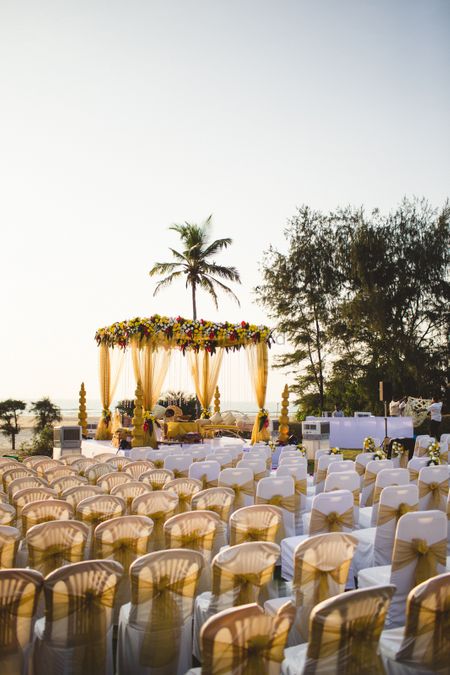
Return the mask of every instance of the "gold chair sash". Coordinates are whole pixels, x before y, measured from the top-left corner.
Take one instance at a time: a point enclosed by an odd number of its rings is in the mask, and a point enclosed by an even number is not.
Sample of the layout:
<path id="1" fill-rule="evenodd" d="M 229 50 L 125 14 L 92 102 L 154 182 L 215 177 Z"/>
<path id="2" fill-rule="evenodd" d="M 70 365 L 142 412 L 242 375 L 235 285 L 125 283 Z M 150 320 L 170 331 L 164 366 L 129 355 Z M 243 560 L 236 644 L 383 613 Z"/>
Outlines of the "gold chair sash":
<path id="1" fill-rule="evenodd" d="M 214 541 L 215 533 L 215 527 L 210 530 L 205 532 L 203 532 L 197 529 L 187 533 L 174 533 L 173 530 L 166 532 L 166 537 L 168 537 L 170 548 L 189 548 L 201 552 L 211 552 Z"/>
<path id="2" fill-rule="evenodd" d="M 325 623 L 320 641 L 308 642 L 308 655 L 313 659 L 318 662 L 316 672 L 320 673 L 320 661 L 338 654 L 335 673 L 343 672 L 347 675 L 356 675 L 369 674 L 384 675 L 385 672 L 378 651 L 378 643 L 385 621 L 386 611 L 381 611 L 375 614 L 372 613 L 366 616 L 361 616 L 353 620 L 345 620 L 344 615 L 342 625 L 331 625 Z M 311 669 L 305 672 L 311 673 Z"/>
<path id="3" fill-rule="evenodd" d="M 364 480 L 363 487 L 369 487 L 374 484 L 376 480 L 377 474 L 366 469 L 364 476 Z M 369 494 L 366 501 L 366 506 L 372 506 L 374 502 L 374 488 Z"/>
<path id="4" fill-rule="evenodd" d="M 442 499 L 446 500 L 448 495 L 449 487 L 449 483 L 448 479 L 446 479 L 440 483 L 434 482 L 427 483 L 419 480 L 419 500 L 430 494 L 432 494 L 428 508 L 440 510 Z"/>
<path id="5" fill-rule="evenodd" d="M 402 502 L 396 507 L 391 507 L 384 504 L 380 504 L 378 511 L 377 521 L 377 525 L 383 525 L 390 521 L 394 519 L 398 521 L 401 516 L 409 512 L 417 511 L 418 507 L 418 504 L 411 505 Z"/>
<path id="6" fill-rule="evenodd" d="M 105 539 L 95 538 L 94 543 L 94 556 L 98 555 L 101 559 L 112 559 L 120 563 L 123 567 L 125 573 L 128 573 L 131 564 L 137 557 L 147 553 L 147 548 L 146 544 L 148 540 L 147 534 L 142 536 L 120 537 L 112 541 L 106 541 Z"/>
<path id="7" fill-rule="evenodd" d="M 408 460 L 408 454 L 407 452 L 403 452 L 400 456 L 399 461 L 399 468 L 407 468 Z"/>
<path id="8" fill-rule="evenodd" d="M 257 602 L 259 592 L 261 587 L 269 583 L 272 578 L 274 568 L 274 564 L 270 564 L 264 569 L 258 572 L 244 573 L 235 573 L 225 568 L 214 564 L 213 573 L 213 582 L 212 591 L 213 595 L 218 596 L 230 591 L 234 591 L 236 595 L 233 604 L 233 606 Z"/>
<path id="9" fill-rule="evenodd" d="M 219 486 L 218 485 L 218 479 L 208 480 L 208 477 L 206 473 L 201 475 L 199 479 L 202 483 L 203 489 L 206 489 Z"/>
<path id="10" fill-rule="evenodd" d="M 357 473 L 358 473 L 360 477 L 363 477 L 365 472 L 365 466 L 361 464 L 357 461 L 355 461 L 355 469 Z"/>
<path id="11" fill-rule="evenodd" d="M 233 523 L 230 538 L 230 545 L 240 544 L 241 543 L 255 541 L 261 541 L 275 543 L 276 541 L 278 532 L 282 525 L 277 522 L 273 523 L 273 524 L 257 528 L 238 523 Z"/>
<path id="12" fill-rule="evenodd" d="M 257 483 L 262 479 L 268 476 L 266 470 L 263 471 L 259 472 L 254 474 L 254 479 L 255 483 Z"/>
<path id="13" fill-rule="evenodd" d="M 241 484 L 223 485 L 223 487 L 229 487 L 234 490 L 237 499 L 240 495 L 245 495 L 253 497 L 255 493 L 254 480 Z"/>
<path id="14" fill-rule="evenodd" d="M 171 581 L 169 575 L 163 575 L 157 580 L 139 578 L 139 599 L 140 603 L 152 600 L 151 611 L 148 623 L 146 627 L 140 653 L 140 665 L 151 668 L 163 668 L 160 672 L 169 675 L 177 671 L 173 663 L 179 651 L 179 644 L 182 627 L 189 614 L 181 599 L 188 598 L 193 601 L 196 592 L 200 569 L 194 573 L 187 575 L 183 578 Z"/>
<path id="15" fill-rule="evenodd" d="M 298 495 L 307 495 L 307 478 L 303 479 L 295 480 L 295 493 Z"/>
<path id="16" fill-rule="evenodd" d="M 38 571 L 45 576 L 54 570 L 57 569 L 65 564 L 83 561 L 85 542 L 83 541 L 78 542 L 65 545 L 59 544 L 47 546 L 43 549 L 35 545 L 28 542 L 29 560 L 30 566 Z"/>
<path id="17" fill-rule="evenodd" d="M 429 546 L 425 539 L 413 539 L 410 541 L 396 539 L 394 543 L 394 548 L 392 564 L 392 572 L 396 571 L 417 560 L 416 570 L 415 568 L 413 587 L 438 574 L 437 564 L 441 564 L 445 568 L 446 562 L 447 539 L 444 539 Z"/>
<path id="18" fill-rule="evenodd" d="M 341 513 L 333 511 L 326 514 L 316 509 L 312 509 L 311 513 L 310 528 L 310 535 L 325 532 L 341 532 L 343 528 L 353 529 L 354 518 L 353 507 Z"/>
<path id="19" fill-rule="evenodd" d="M 295 494 L 287 496 L 279 495 L 274 495 L 269 498 L 266 498 L 259 496 L 256 497 L 256 504 L 266 504 L 276 506 L 285 509 L 290 512 L 295 513 L 296 509 L 296 499 Z"/>
<path id="20" fill-rule="evenodd" d="M 414 482 L 418 480 L 419 475 L 419 471 L 412 468 L 409 468 L 410 482 Z"/>
<path id="21" fill-rule="evenodd" d="M 188 469 L 180 470 L 176 469 L 172 469 L 173 474 L 175 479 L 180 478 L 187 478 L 188 476 Z"/>
<path id="22" fill-rule="evenodd" d="M 351 559 L 346 560 L 336 568 L 324 569 L 319 568 L 307 562 L 304 558 L 295 560 L 295 566 L 293 582 L 293 587 L 296 593 L 297 600 L 296 605 L 299 606 L 303 605 L 303 587 L 312 583 L 314 584 L 314 600 L 312 605 L 316 605 L 330 596 L 329 589 L 329 576 L 337 584 L 343 587 L 347 580 Z"/>
<path id="23" fill-rule="evenodd" d="M 316 473 L 316 479 L 315 483 L 316 485 L 320 483 L 325 481 L 327 476 L 327 469 L 318 469 Z"/>

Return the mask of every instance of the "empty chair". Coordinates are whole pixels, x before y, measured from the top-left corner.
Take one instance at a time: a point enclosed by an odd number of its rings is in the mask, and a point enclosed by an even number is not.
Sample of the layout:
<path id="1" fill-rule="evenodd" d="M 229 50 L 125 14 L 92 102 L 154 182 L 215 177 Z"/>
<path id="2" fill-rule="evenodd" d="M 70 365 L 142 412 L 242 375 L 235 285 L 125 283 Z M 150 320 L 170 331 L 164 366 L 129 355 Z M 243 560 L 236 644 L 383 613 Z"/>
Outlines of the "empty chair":
<path id="1" fill-rule="evenodd" d="M 15 524 L 16 518 L 16 509 L 12 505 L 5 503 L 0 503 L 0 525 L 5 525 L 10 526 Z"/>
<path id="2" fill-rule="evenodd" d="M 178 496 L 178 504 L 175 513 L 183 513 L 191 510 L 191 502 L 193 495 L 194 495 L 202 490 L 202 483 L 198 480 L 191 478 L 179 478 L 168 482 L 164 486 L 163 490 L 167 490 L 172 492 Z"/>
<path id="3" fill-rule="evenodd" d="M 158 551 L 165 548 L 165 544 L 164 525 L 167 519 L 174 515 L 178 504 L 178 496 L 172 492 L 160 490 L 156 490 L 146 494 L 140 495 L 134 499 L 131 506 L 132 514 L 148 516 L 153 521 L 154 527 L 150 545 L 151 551 Z"/>
<path id="4" fill-rule="evenodd" d="M 428 465 L 429 459 L 428 457 L 413 457 L 408 463 L 408 468 L 410 476 L 410 481 L 417 484 L 420 470 Z"/>
<path id="5" fill-rule="evenodd" d="M 15 527 L 4 525 L 0 525 L 0 569 L 14 568 L 15 566 L 16 557 L 21 537 L 20 531 Z M 1 642 L 0 647 L 1 649 Z"/>
<path id="6" fill-rule="evenodd" d="M 56 520 L 35 525 L 26 532 L 26 544 L 28 552 L 28 565 L 41 573 L 44 577 L 55 570 L 65 565 L 83 561 L 89 533 L 89 528 L 83 523 L 72 520 Z"/>
<path id="7" fill-rule="evenodd" d="M 245 542 L 257 541 L 274 543 L 280 540 L 283 532 L 283 515 L 282 511 L 279 507 L 267 505 L 252 505 L 236 510 L 230 517 L 230 545 L 232 546 Z"/>
<path id="8" fill-rule="evenodd" d="M 14 480 L 8 485 L 7 493 L 11 502 L 15 501 L 14 500 L 14 495 L 18 492 L 24 489 L 36 487 L 43 487 L 48 486 L 45 480 L 33 475 L 28 475 L 30 476 L 21 477 Z"/>
<path id="9" fill-rule="evenodd" d="M 88 479 L 89 484 L 95 485 L 100 477 L 113 472 L 114 470 L 113 466 L 103 461 L 86 468 L 85 475 Z"/>
<path id="10" fill-rule="evenodd" d="M 5 675 L 26 675 L 30 667 L 31 646 L 33 623 L 39 595 L 43 584 L 43 576 L 36 571 L 21 569 L 10 569 L 8 570 L 0 570 L 0 672 Z"/>
<path id="11" fill-rule="evenodd" d="M 63 467 L 64 465 L 63 463 L 57 460 L 48 457 L 35 464 L 33 468 L 41 477 L 45 477 L 45 471 L 52 469 L 59 467 Z"/>
<path id="12" fill-rule="evenodd" d="M 75 510 L 80 502 L 88 497 L 95 496 L 99 494 L 103 494 L 103 490 L 99 486 L 89 485 L 84 484 L 82 485 L 76 486 L 69 488 L 65 490 L 60 494 L 61 498 L 67 501 L 67 503 L 71 504 Z"/>
<path id="13" fill-rule="evenodd" d="M 77 453 L 65 454 L 60 458 L 61 463 L 71 466 L 73 465 L 81 459 L 79 458 L 83 458 L 84 456 L 78 452 Z"/>
<path id="14" fill-rule="evenodd" d="M 70 476 L 63 476 L 55 479 L 51 481 L 50 486 L 52 488 L 56 491 L 58 495 L 61 495 L 63 491 L 67 490 L 69 488 L 81 485 L 87 484 L 87 479 L 83 477 L 76 475 L 72 475 Z"/>
<path id="15" fill-rule="evenodd" d="M 46 480 L 50 483 L 56 479 L 62 477 L 75 476 L 77 475 L 77 471 L 69 466 L 63 466 L 54 467 L 49 469 L 45 471 L 45 476 Z"/>
<path id="16" fill-rule="evenodd" d="M 320 493 L 313 498 L 311 514 L 309 521 L 309 534 L 285 538 L 281 543 L 281 552 L 282 574 L 283 578 L 292 580 L 293 572 L 294 551 L 300 543 L 305 541 L 309 536 L 331 532 L 343 532 L 351 533 L 353 529 L 353 496 L 351 492 L 346 490 Z"/>
<path id="17" fill-rule="evenodd" d="M 196 479 L 201 481 L 203 489 L 218 487 L 218 479 L 221 469 L 220 463 L 214 460 L 197 461 L 189 466 L 189 477 Z"/>
<path id="18" fill-rule="evenodd" d="M 399 519 L 395 536 L 393 553 L 391 565 L 362 569 L 358 575 L 358 583 L 361 588 L 384 583 L 388 580 L 396 586 L 396 592 L 392 602 L 388 618 L 388 625 L 393 627 L 404 625 L 406 598 L 409 592 L 413 587 L 434 576 L 446 572 L 447 526 L 447 516 L 440 511 L 432 510 L 427 512 L 407 513 Z"/>
<path id="19" fill-rule="evenodd" d="M 23 458 L 22 464 L 28 468 L 34 469 L 37 464 L 42 461 L 48 459 L 48 456 L 42 455 L 32 455 Z M 9 458 L 0 458 L 0 464 L 3 465 L 3 461 L 10 461 Z"/>
<path id="20" fill-rule="evenodd" d="M 120 471 L 114 471 L 101 476 L 97 479 L 97 483 L 102 489 L 105 493 L 110 493 L 113 487 L 124 484 L 131 481 L 131 477 L 124 472 Z"/>
<path id="21" fill-rule="evenodd" d="M 279 477 L 272 477 L 264 478 L 259 481 L 257 486 L 256 499 L 256 504 L 265 504 L 279 507 L 282 511 L 283 519 L 284 534 L 286 537 L 295 536 L 295 520 L 296 506 L 295 485 L 292 476 L 281 476 Z"/>
<path id="22" fill-rule="evenodd" d="M 88 547 L 91 551 L 93 533 L 97 525 L 107 520 L 125 515 L 126 509 L 126 505 L 123 499 L 117 496 L 103 494 L 99 494 L 94 496 L 86 498 L 79 502 L 76 508 L 76 518 L 82 522 L 86 523 L 89 527 L 90 531 L 88 541 Z"/>
<path id="23" fill-rule="evenodd" d="M 124 471 L 134 479 L 132 480 L 138 480 L 141 474 L 154 468 L 154 464 L 148 460 L 137 460 L 129 463 L 125 465 Z"/>
<path id="24" fill-rule="evenodd" d="M 75 563 L 56 570 L 45 578 L 44 589 L 46 603 L 45 618 L 38 620 L 35 625 L 33 671 L 34 675 L 63 675 L 81 668 L 81 672 L 103 675 L 108 675 L 114 671 L 112 653 L 112 614 L 117 587 L 123 571 L 120 563 L 108 560 L 96 560 Z"/>
<path id="25" fill-rule="evenodd" d="M 234 507 L 232 508 L 236 509 L 253 504 L 254 502 L 255 488 L 253 474 L 252 470 L 248 468 L 229 468 L 221 471 L 219 475 L 218 484 L 221 487 L 227 487 L 233 489 L 235 494 Z"/>
<path id="26" fill-rule="evenodd" d="M 228 452 L 215 452 L 207 455 L 206 454 L 205 461 L 215 461 L 219 463 L 221 470 L 228 468 L 233 468 L 233 455 Z"/>
<path id="27" fill-rule="evenodd" d="M 201 672 L 214 674 L 222 672 L 247 674 L 256 673 L 263 675 L 278 675 L 280 671 L 280 664 L 289 631 L 295 616 L 295 610 L 291 603 L 286 603 L 275 617 L 269 616 L 256 604 L 249 604 L 224 610 L 209 618 L 202 627 L 200 637 L 203 662 Z M 200 669 L 190 669 L 186 675 L 200 674 Z"/>
<path id="28" fill-rule="evenodd" d="M 376 525 L 380 496 L 385 487 L 395 485 L 409 485 L 409 471 L 405 468 L 388 468 L 382 470 L 377 473 L 372 498 L 372 506 L 367 506 L 360 510 L 359 522 L 361 527 L 372 527 Z"/>
<path id="29" fill-rule="evenodd" d="M 414 457 L 422 457 L 427 455 L 428 450 L 428 446 L 436 440 L 430 436 L 423 435 L 425 436 L 417 436 L 414 449 Z"/>
<path id="30" fill-rule="evenodd" d="M 307 466 L 307 459 L 297 451 L 293 453 L 280 455 L 278 463 L 278 467 L 287 464 L 299 464 Z"/>
<path id="31" fill-rule="evenodd" d="M 205 460 L 206 456 L 206 451 L 204 448 L 198 447 L 191 447 L 189 450 L 189 454 L 190 454 L 192 458 L 192 462 L 197 462 Z"/>
<path id="32" fill-rule="evenodd" d="M 448 672 L 450 660 L 450 642 L 447 628 L 450 600 L 450 574 L 446 573 L 432 578 L 413 588 L 408 595 L 406 606 L 406 620 L 404 628 L 385 630 L 381 634 L 380 649 L 387 675 L 413 675 L 417 673 L 424 675 L 444 674 Z"/>
<path id="33" fill-rule="evenodd" d="M 202 554 L 193 550 L 175 549 L 171 550 L 155 552 L 141 557 L 130 566 L 131 602 L 121 607 L 118 631 L 117 668 L 117 675 L 135 675 L 164 674 L 183 675 L 190 666 L 192 658 L 192 620 L 194 599 L 204 563 Z"/>
<path id="34" fill-rule="evenodd" d="M 265 602 L 265 610 L 274 615 L 285 602 L 291 600 L 296 607 L 296 620 L 289 637 L 288 644 L 292 646 L 307 641 L 310 613 L 314 606 L 323 601 L 344 592 L 354 552 L 357 545 L 357 539 L 352 535 L 334 532 L 310 537 L 298 545 L 294 551 L 293 570 L 292 597 L 281 597 Z"/>
<path id="35" fill-rule="evenodd" d="M 95 529 L 93 537 L 93 557 L 100 559 L 115 560 L 122 565 L 124 572 L 117 589 L 114 618 L 113 622 L 117 623 L 119 607 L 129 601 L 130 596 L 129 570 L 131 565 L 138 557 L 148 554 L 153 526 L 152 520 L 145 516 L 129 515 L 112 519 L 99 524 Z"/>
<path id="36" fill-rule="evenodd" d="M 373 453 L 364 452 L 357 455 L 355 459 L 355 466 L 354 468 L 360 476 L 361 480 L 361 490 L 363 485 L 365 470 L 368 463 L 373 460 Z"/>
<path id="37" fill-rule="evenodd" d="M 131 508 L 133 500 L 138 496 L 151 492 L 152 490 L 151 486 L 138 480 L 130 480 L 122 484 L 117 485 L 111 489 L 110 494 L 112 495 L 121 497 L 125 501 L 126 507 L 126 513 L 131 515 Z"/>
<path id="38" fill-rule="evenodd" d="M 330 463 L 343 461 L 343 454 L 325 454 L 318 457 L 317 471 L 315 475 L 315 494 L 323 493 L 325 480 L 327 476 L 328 468 Z"/>
<path id="39" fill-rule="evenodd" d="M 189 468 L 192 463 L 192 456 L 187 454 L 173 454 L 166 457 L 164 461 L 164 468 L 170 471 L 172 471 L 174 478 L 187 478 L 188 476 Z"/>
<path id="40" fill-rule="evenodd" d="M 131 459 L 122 455 L 117 455 L 108 459 L 107 462 L 109 465 L 113 467 L 113 471 L 117 471 L 120 472 L 125 470 L 126 466 L 132 462 Z"/>
<path id="41" fill-rule="evenodd" d="M 88 469 L 98 463 L 96 459 L 92 458 L 82 457 L 71 464 L 72 468 L 76 469 L 77 473 L 81 476 L 85 476 Z"/>
<path id="42" fill-rule="evenodd" d="M 399 486 L 387 486 L 381 493 L 378 510 L 376 527 L 365 528 L 352 532 L 358 541 L 358 546 L 353 558 L 352 567 L 355 577 L 362 568 L 391 564 L 396 529 L 399 518 L 406 513 L 418 510 L 418 487 L 414 484 Z"/>
<path id="43" fill-rule="evenodd" d="M 162 490 L 165 484 L 169 481 L 174 479 L 174 473 L 166 469 L 160 468 L 155 469 L 142 473 L 139 480 L 150 485 L 153 490 Z"/>
<path id="44" fill-rule="evenodd" d="M 386 460 L 373 460 L 367 463 L 364 475 L 363 482 L 360 505 L 361 507 L 372 506 L 375 487 L 375 483 L 378 472 L 385 469 L 394 469 L 392 460 L 384 459 Z"/>
<path id="45" fill-rule="evenodd" d="M 449 491 L 449 475 L 448 466 L 444 465 L 440 466 L 435 466 L 431 465 L 420 469 L 418 481 L 419 497 L 419 509 L 422 510 L 436 509 L 445 512 L 447 511 L 447 502 Z"/>
<path id="46" fill-rule="evenodd" d="M 63 500 L 51 499 L 32 502 L 27 504 L 23 507 L 21 512 L 22 530 L 24 536 L 32 526 L 54 520 L 68 520 L 73 518 L 74 514 L 74 510 L 72 506 Z"/>
<path id="47" fill-rule="evenodd" d="M 261 479 L 269 476 L 269 472 L 267 469 L 265 458 L 262 457 L 257 459 L 256 458 L 248 459 L 245 455 L 244 458 L 237 463 L 237 469 L 248 468 L 252 471 L 255 483 L 258 483 Z"/>
<path id="48" fill-rule="evenodd" d="M 358 674 L 383 673 L 383 668 L 379 654 L 378 646 L 389 604 L 395 589 L 391 584 L 372 588 L 350 591 L 320 603 L 311 611 L 309 642 L 305 644 L 286 648 L 281 668 L 282 675 L 300 675 L 314 673 L 328 675 L 339 673 L 343 675 Z"/>
<path id="49" fill-rule="evenodd" d="M 259 542 L 248 542 L 229 547 L 217 554 L 212 562 L 212 591 L 203 593 L 197 596 L 195 603 L 194 618 L 194 631 L 193 652 L 197 660 L 201 660 L 199 640 L 200 629 L 207 619 L 218 612 L 229 608 L 253 602 L 262 604 L 268 596 L 267 587 L 271 583 L 276 562 L 279 556 L 280 550 L 278 544 Z"/>
<path id="50" fill-rule="evenodd" d="M 327 471 L 328 476 L 330 473 L 341 472 L 355 471 L 354 464 L 354 460 L 341 460 L 339 461 L 335 461 L 328 464 Z"/>
<path id="51" fill-rule="evenodd" d="M 293 464 L 286 464 L 278 466 L 276 473 L 276 477 L 289 476 L 294 480 L 295 500 L 296 505 L 295 514 L 295 534 L 303 534 L 303 529 L 302 514 L 305 510 L 307 506 L 307 501 L 306 497 L 307 493 L 307 468 L 306 464 L 298 463 Z"/>
<path id="52" fill-rule="evenodd" d="M 15 480 L 19 478 L 23 478 L 37 475 L 30 469 L 28 469 L 19 465 L 18 469 L 15 467 L 3 472 L 2 477 L 3 487 L 6 493 L 8 492 L 8 488 L 11 483 Z"/>
<path id="53" fill-rule="evenodd" d="M 224 524 L 228 523 L 230 515 L 233 505 L 235 496 L 233 490 L 229 488 L 219 487 L 212 487 L 198 492 L 192 496 L 191 503 L 191 510 L 208 510 L 217 513 Z"/>
<path id="54" fill-rule="evenodd" d="M 101 453 L 94 455 L 94 459 L 95 459 L 97 463 L 109 463 L 110 459 L 114 459 L 117 457 L 116 453 L 108 452 L 103 452 L 105 453 Z"/>
<path id="55" fill-rule="evenodd" d="M 37 501 L 41 501 L 47 499 L 56 499 L 58 495 L 57 491 L 52 488 L 42 486 L 40 487 L 26 488 L 15 493 L 13 499 L 13 503 L 17 512 L 18 523 L 21 516 L 22 509 L 25 505 Z"/>
<path id="56" fill-rule="evenodd" d="M 166 457 L 170 454 L 170 450 L 166 449 L 167 450 L 148 450 L 146 454 L 147 459 L 152 462 L 155 468 L 159 469 L 164 467 L 164 461 Z"/>
<path id="57" fill-rule="evenodd" d="M 329 473 L 325 481 L 324 492 L 331 492 L 337 490 L 348 490 L 353 494 L 354 512 L 354 521 L 356 525 L 359 521 L 360 477 L 356 471 L 348 471 L 342 472 L 338 471 Z M 336 462 L 331 464 L 330 467 L 340 463 Z"/>

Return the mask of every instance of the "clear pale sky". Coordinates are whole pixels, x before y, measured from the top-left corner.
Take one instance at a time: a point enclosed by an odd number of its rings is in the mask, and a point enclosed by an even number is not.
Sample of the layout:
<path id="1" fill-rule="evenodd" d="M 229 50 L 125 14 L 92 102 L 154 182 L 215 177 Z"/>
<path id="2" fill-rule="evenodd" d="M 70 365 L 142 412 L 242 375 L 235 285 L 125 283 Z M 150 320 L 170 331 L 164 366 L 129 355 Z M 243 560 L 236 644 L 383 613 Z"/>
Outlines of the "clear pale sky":
<path id="1" fill-rule="evenodd" d="M 118 320 L 155 313 L 191 315 L 190 297 L 181 283 L 153 299 L 154 281 L 147 276 L 153 262 L 168 259 L 168 246 L 177 246 L 176 235 L 166 230 L 172 222 L 200 221 L 213 213 L 215 236 L 231 236 L 235 242 L 221 262 L 237 265 L 242 275 L 241 308 L 224 298 L 217 313 L 206 296 L 199 297 L 199 313 L 207 318 L 264 322 L 268 319 L 250 291 L 259 282 L 258 263 L 270 242 L 280 246 L 286 221 L 303 202 L 324 210 L 347 204 L 393 209 L 404 195 L 423 195 L 439 207 L 449 194 L 450 1 L 440 0 L 0 0 L 0 187 L 1 267 L 0 396 L 76 398 L 81 380 L 85 380 L 89 397 L 97 398 L 97 349 L 93 339 L 96 328 Z M 250 395 L 242 357 L 224 367 L 225 387 L 246 401 Z M 271 378 L 268 397 L 276 400 L 286 377 L 277 374 Z M 178 385 L 177 373 L 172 369 L 170 385 Z"/>

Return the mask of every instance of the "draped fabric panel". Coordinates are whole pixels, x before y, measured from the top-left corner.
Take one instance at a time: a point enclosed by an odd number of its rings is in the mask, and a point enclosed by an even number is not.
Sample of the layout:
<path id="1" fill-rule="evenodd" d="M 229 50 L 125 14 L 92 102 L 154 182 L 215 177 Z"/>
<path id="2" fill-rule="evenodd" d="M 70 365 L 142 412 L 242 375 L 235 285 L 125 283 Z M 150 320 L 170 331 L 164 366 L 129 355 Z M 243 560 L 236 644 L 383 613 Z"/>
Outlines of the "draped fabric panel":
<path id="1" fill-rule="evenodd" d="M 247 346 L 245 350 L 247 355 L 248 365 L 257 403 L 261 413 L 264 409 L 266 395 L 268 376 L 268 345 L 264 342 Z M 268 427 L 263 427 L 260 431 L 260 418 L 257 414 L 252 432 L 251 444 L 261 441 L 267 441 L 271 438 Z"/>
<path id="2" fill-rule="evenodd" d="M 223 357 L 223 348 L 218 348 L 214 355 L 205 350 L 200 350 L 199 352 L 191 351 L 188 352 L 188 357 L 197 397 L 202 407 L 202 417 L 208 416 L 208 410 L 210 406 L 216 389 Z"/>
<path id="3" fill-rule="evenodd" d="M 170 361 L 171 351 L 163 347 L 158 347 L 151 344 L 147 344 L 140 348 L 136 342 L 132 342 L 132 359 L 133 367 L 136 383 L 140 381 L 143 391 L 144 412 L 151 412 L 158 401 L 161 391 L 168 369 Z M 144 431 L 144 446 L 157 447 L 156 431 L 155 424 L 152 424 L 151 429 Z"/>
<path id="4" fill-rule="evenodd" d="M 102 343 L 99 348 L 99 373 L 100 395 L 103 412 L 97 427 L 96 440 L 111 440 L 112 436 L 111 429 L 111 417 L 110 406 L 113 400 L 124 361 L 124 351 L 119 349 L 113 349 Z"/>

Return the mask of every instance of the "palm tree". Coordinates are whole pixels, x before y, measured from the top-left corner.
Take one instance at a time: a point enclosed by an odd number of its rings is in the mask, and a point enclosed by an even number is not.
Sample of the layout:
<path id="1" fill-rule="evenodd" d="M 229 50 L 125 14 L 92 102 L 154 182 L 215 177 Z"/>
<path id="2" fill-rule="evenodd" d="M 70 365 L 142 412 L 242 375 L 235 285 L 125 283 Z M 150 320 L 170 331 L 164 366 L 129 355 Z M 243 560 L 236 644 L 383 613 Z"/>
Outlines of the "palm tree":
<path id="1" fill-rule="evenodd" d="M 232 290 L 218 279 L 241 283 L 239 274 L 235 267 L 228 267 L 217 264 L 210 258 L 232 244 L 232 239 L 226 238 L 210 241 L 211 215 L 202 225 L 186 223 L 173 225 L 169 229 L 179 233 L 183 248 L 182 252 L 170 248 L 174 258 L 175 262 L 156 263 L 149 272 L 150 276 L 161 275 L 168 275 L 157 283 L 153 296 L 179 278 L 185 276 L 186 289 L 190 285 L 192 294 L 193 315 L 194 321 L 197 317 L 197 309 L 196 296 L 197 288 L 201 288 L 211 295 L 217 310 L 218 304 L 216 289 L 219 289 L 231 296 L 240 304 L 238 298 Z"/>

